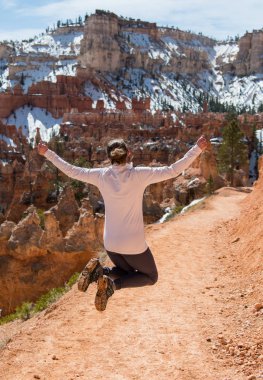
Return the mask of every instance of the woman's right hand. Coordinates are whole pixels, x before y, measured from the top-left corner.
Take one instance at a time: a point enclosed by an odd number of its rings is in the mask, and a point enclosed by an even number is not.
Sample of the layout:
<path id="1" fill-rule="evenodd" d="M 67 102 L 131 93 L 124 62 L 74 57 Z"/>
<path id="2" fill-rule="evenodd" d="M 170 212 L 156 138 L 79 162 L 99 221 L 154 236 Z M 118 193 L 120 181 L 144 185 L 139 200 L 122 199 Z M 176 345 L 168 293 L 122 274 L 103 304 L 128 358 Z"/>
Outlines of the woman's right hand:
<path id="1" fill-rule="evenodd" d="M 48 149 L 47 143 L 40 141 L 37 147 L 38 148 L 38 152 L 40 155 L 44 155 Z"/>
<path id="2" fill-rule="evenodd" d="M 204 135 L 203 135 L 197 140 L 197 144 L 202 151 L 203 151 L 207 148 L 208 144 L 208 143 Z"/>

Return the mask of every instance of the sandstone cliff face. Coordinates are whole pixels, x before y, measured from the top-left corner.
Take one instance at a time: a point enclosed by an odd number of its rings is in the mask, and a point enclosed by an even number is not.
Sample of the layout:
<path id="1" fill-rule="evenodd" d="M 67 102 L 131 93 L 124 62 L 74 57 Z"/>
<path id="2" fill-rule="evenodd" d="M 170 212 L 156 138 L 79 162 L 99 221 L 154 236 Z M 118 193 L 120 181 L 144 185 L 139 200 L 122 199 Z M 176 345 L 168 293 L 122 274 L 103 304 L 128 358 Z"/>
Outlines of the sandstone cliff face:
<path id="1" fill-rule="evenodd" d="M 121 51 L 117 40 L 120 28 L 117 16 L 113 15 L 110 16 L 102 13 L 90 16 L 85 26 L 84 31 L 85 37 L 82 41 L 80 59 L 82 66 L 88 66 L 93 69 L 105 71 L 113 71 L 120 68 L 122 64 L 120 57 Z"/>
<path id="2" fill-rule="evenodd" d="M 143 69 L 150 72 L 156 70 L 160 70 L 166 72 L 172 72 L 193 74 L 210 67 L 208 54 L 204 46 L 213 47 L 215 41 L 209 38 L 177 30 L 162 28 L 157 28 L 156 24 L 138 21 L 138 22 L 124 20 L 111 13 L 103 12 L 98 12 L 88 18 L 84 30 L 84 36 L 82 41 L 80 55 L 79 59 L 82 67 L 87 68 L 87 76 L 91 75 L 92 70 L 107 72 L 112 72 L 125 68 L 134 68 Z M 161 51 L 165 45 L 172 40 L 172 42 L 178 45 L 176 50 L 170 49 L 165 59 Z M 145 47 L 149 41 L 154 51 L 151 53 Z M 196 40 L 196 47 L 189 42 L 193 40 Z M 164 64 L 168 58 L 169 65 Z"/>
<path id="3" fill-rule="evenodd" d="M 255 31 L 252 33 L 248 33 L 240 38 L 239 45 L 239 51 L 236 58 L 236 62 L 233 63 L 236 67 L 236 75 L 241 76 L 249 75 L 257 73 L 263 73 L 263 63 L 262 59 L 263 45 L 263 30 L 260 31 Z"/>
<path id="4" fill-rule="evenodd" d="M 8 60 L 10 56 L 13 52 L 13 48 L 7 44 L 1 43 L 0 44 L 0 60 Z"/>

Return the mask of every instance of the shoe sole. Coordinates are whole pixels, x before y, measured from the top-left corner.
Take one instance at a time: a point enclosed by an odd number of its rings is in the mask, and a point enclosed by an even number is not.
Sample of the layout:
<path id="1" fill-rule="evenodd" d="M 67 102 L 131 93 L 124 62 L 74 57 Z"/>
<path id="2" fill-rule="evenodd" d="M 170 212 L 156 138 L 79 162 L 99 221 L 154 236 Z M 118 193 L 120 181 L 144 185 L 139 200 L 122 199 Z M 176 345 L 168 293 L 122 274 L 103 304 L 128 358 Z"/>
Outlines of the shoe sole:
<path id="1" fill-rule="evenodd" d="M 107 278 L 103 276 L 98 279 L 97 288 L 97 292 L 95 298 L 95 306 L 98 311 L 103 311 L 106 309 L 108 298 L 106 294 L 107 286 L 108 286 L 107 282 Z"/>
<path id="2" fill-rule="evenodd" d="M 82 272 L 80 277 L 78 281 L 78 290 L 84 292 L 87 290 L 91 282 L 91 275 L 97 266 L 98 262 L 98 259 L 91 259 L 85 267 Z"/>

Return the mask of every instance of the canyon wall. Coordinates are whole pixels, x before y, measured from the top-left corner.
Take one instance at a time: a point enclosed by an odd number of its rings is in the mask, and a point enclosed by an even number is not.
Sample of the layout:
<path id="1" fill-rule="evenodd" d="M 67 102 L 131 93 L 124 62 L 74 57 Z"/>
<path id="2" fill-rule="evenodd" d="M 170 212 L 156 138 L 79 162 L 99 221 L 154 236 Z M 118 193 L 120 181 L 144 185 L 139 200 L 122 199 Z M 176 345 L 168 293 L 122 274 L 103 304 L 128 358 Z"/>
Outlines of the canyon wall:
<path id="1" fill-rule="evenodd" d="M 239 43 L 239 51 L 237 55 L 236 60 L 233 64 L 235 65 L 236 69 L 236 74 L 239 76 L 243 76 L 252 75 L 258 73 L 263 73 L 263 62 L 262 58 L 263 46 L 263 30 L 259 31 L 255 31 L 252 33 L 246 33 L 244 36 L 240 38 Z"/>

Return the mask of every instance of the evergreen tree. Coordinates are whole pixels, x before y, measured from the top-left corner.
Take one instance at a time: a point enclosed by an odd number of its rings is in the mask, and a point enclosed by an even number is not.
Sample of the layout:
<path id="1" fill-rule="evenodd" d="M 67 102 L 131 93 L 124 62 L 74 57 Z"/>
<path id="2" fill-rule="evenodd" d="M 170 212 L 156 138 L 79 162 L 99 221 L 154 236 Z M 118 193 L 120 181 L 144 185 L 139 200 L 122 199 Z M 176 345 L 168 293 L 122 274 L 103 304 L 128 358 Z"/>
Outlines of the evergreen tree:
<path id="1" fill-rule="evenodd" d="M 22 72 L 20 79 L 20 83 L 22 87 L 25 83 L 24 77 L 24 73 Z"/>
<path id="2" fill-rule="evenodd" d="M 260 155 L 260 143 L 257 137 L 257 132 L 255 124 L 253 127 L 253 133 L 251 141 L 251 153 L 255 152 L 255 166 L 252 170 L 254 169 L 254 173 L 250 173 L 255 175 L 255 179 L 258 179 L 259 174 L 258 169 L 258 159 Z"/>
<path id="3" fill-rule="evenodd" d="M 219 165 L 220 169 L 226 173 L 230 181 L 231 186 L 233 186 L 234 178 L 234 170 L 238 168 L 246 162 L 247 157 L 246 148 L 243 142 L 241 141 L 244 136 L 240 129 L 238 120 L 236 114 L 231 113 L 227 117 L 227 124 L 222 133 L 223 140 L 222 144 L 219 150 L 219 156 L 218 154 L 219 161 Z"/>

